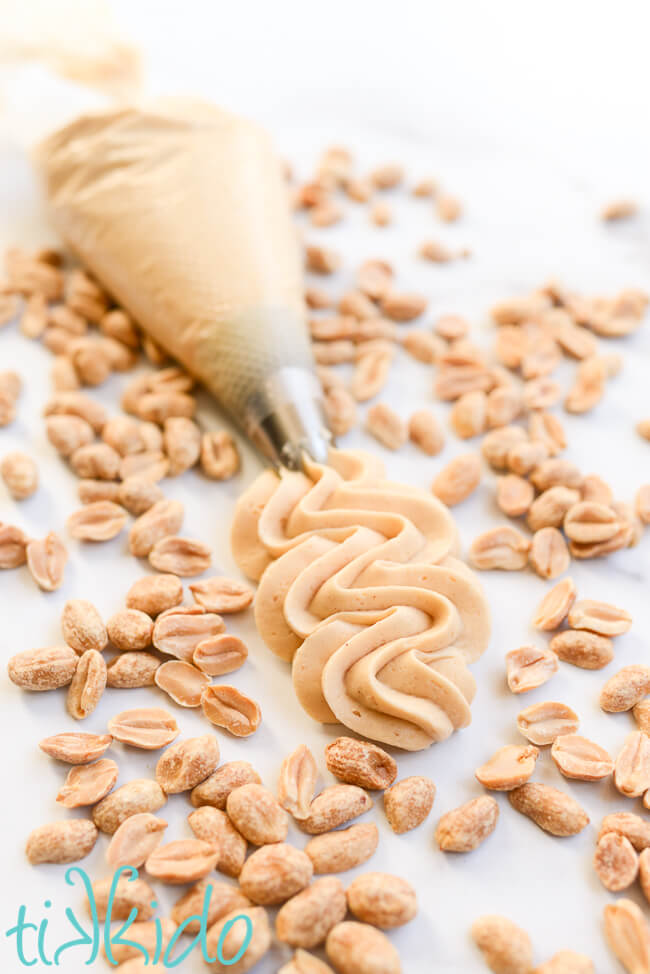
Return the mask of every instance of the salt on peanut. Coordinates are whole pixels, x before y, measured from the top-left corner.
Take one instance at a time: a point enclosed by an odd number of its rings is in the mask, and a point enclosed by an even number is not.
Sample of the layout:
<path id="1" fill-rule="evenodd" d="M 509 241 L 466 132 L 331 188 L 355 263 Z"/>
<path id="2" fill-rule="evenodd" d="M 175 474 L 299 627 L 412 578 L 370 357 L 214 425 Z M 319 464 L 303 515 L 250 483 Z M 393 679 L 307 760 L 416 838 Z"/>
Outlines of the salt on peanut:
<path id="1" fill-rule="evenodd" d="M 95 845 L 98 835 L 98 828 L 88 819 L 81 818 L 61 821 L 41 826 L 33 830 L 29 835 L 26 846 L 26 854 L 30 864 L 51 863 L 62 864 L 78 861 L 86 857 Z"/>
<path id="2" fill-rule="evenodd" d="M 10 680 L 16 685 L 24 689 L 34 691 L 46 691 L 68 686 L 73 678 L 79 662 L 79 657 L 69 646 L 55 646 L 23 651 L 10 658 L 7 669 Z"/>
<path id="3" fill-rule="evenodd" d="M 435 478 L 432 485 L 432 491 L 442 502 L 451 507 L 467 499 L 479 485 L 481 476 L 480 460 L 477 454 L 470 453 L 457 456 L 445 466 Z"/>
<path id="4" fill-rule="evenodd" d="M 92 810 L 92 820 L 99 830 L 108 834 L 113 835 L 124 821 L 133 815 L 146 812 L 152 814 L 162 808 L 166 801 L 166 795 L 156 781 L 149 779 L 135 779 L 112 792 L 99 802 Z"/>
<path id="5" fill-rule="evenodd" d="M 606 712 L 617 713 L 632 710 L 634 706 L 642 701 L 650 691 L 650 667 L 639 664 L 624 667 L 608 679 L 601 690 L 600 699 L 601 708 Z"/>
<path id="6" fill-rule="evenodd" d="M 155 673 L 161 664 L 159 658 L 148 652 L 134 650 L 118 655 L 107 662 L 107 687 L 126 689 L 140 688 L 155 685 Z"/>
<path id="7" fill-rule="evenodd" d="M 246 860 L 239 875 L 239 884 L 243 894 L 256 904 L 266 906 L 277 905 L 285 902 L 309 885 L 313 874 L 313 866 L 311 860 L 303 851 L 285 843 L 275 843 L 261 847 L 253 852 Z"/>
<path id="8" fill-rule="evenodd" d="M 499 815 L 499 806 L 495 799 L 489 796 L 480 796 L 443 815 L 436 828 L 435 838 L 440 850 L 448 852 L 467 852 L 475 850 L 495 829 Z"/>
<path id="9" fill-rule="evenodd" d="M 86 600 L 78 599 L 70 599 L 65 603 L 61 619 L 62 634 L 66 643 L 80 655 L 88 649 L 94 649 L 101 652 L 107 646 L 108 638 L 106 628 L 99 613 L 93 604 Z"/>
<path id="10" fill-rule="evenodd" d="M 384 974 L 400 974 L 402 968 L 398 953 L 393 945 L 383 933 L 371 925 L 352 921 L 344 921 L 331 928 L 326 940 L 326 952 L 329 959 L 340 974 L 368 974 L 380 970 Z"/>
<path id="11" fill-rule="evenodd" d="M 216 737 L 210 733 L 199 737 L 190 738 L 172 745 L 164 751 L 156 766 L 155 773 L 156 780 L 167 795 L 192 790 L 212 773 L 218 765 L 220 752 Z"/>
<path id="12" fill-rule="evenodd" d="M 390 929 L 401 926 L 411 921 L 417 913 L 418 905 L 415 891 L 409 882 L 402 878 L 386 873 L 363 873 L 356 877 L 345 892 L 349 910 L 358 920 L 383 929 Z"/>
<path id="13" fill-rule="evenodd" d="M 338 923 L 344 920 L 347 910 L 346 896 L 342 883 L 335 877 L 329 876 L 317 880 L 307 888 L 287 900 L 278 912 L 276 919 L 276 933 L 279 940 L 293 947 L 304 948 L 314 948 L 320 946 L 325 940 L 330 930 Z M 303 972 L 303 967 L 297 967 L 299 972 Z M 306 974 L 312 969 L 307 967 Z"/>
<path id="14" fill-rule="evenodd" d="M 4 455 L 0 464 L 0 474 L 12 498 L 16 500 L 25 500 L 34 494 L 39 486 L 38 469 L 33 458 L 24 452 L 14 451 Z"/>
<path id="15" fill-rule="evenodd" d="M 619 892 L 629 887 L 636 879 L 639 869 L 639 856 L 627 838 L 619 834 L 612 832 L 603 835 L 599 838 L 594 856 L 594 868 L 604 886 L 612 892 Z"/>
<path id="16" fill-rule="evenodd" d="M 384 808 L 389 825 L 396 834 L 402 834 L 415 828 L 424 822 L 432 809 L 436 791 L 434 783 L 428 778 L 421 776 L 411 776 L 401 780 L 394 784 L 383 793 Z"/>
<path id="17" fill-rule="evenodd" d="M 150 617 L 141 611 L 133 609 L 125 609 L 117 612 L 107 620 L 107 634 L 112 644 L 119 650 L 126 651 L 144 649 L 151 645 L 154 627 Z"/>
<path id="18" fill-rule="evenodd" d="M 183 584 L 177 576 L 170 574 L 146 575 L 134 583 L 129 590 L 126 596 L 126 608 L 139 610 L 153 617 L 179 604 L 183 597 Z"/>
<path id="19" fill-rule="evenodd" d="M 195 809 L 188 817 L 188 824 L 196 837 L 214 846 L 219 852 L 216 869 L 228 876 L 238 877 L 245 862 L 248 845 L 246 840 L 237 830 L 223 810 L 215 808 L 209 805 L 204 805 Z"/>
<path id="20" fill-rule="evenodd" d="M 528 817 L 543 830 L 561 838 L 577 834 L 589 824 L 589 817 L 582 807 L 568 794 L 547 784 L 529 782 L 509 792 L 508 797 L 512 807 Z"/>
<path id="21" fill-rule="evenodd" d="M 383 790 L 392 785 L 397 775 L 397 766 L 395 761 L 386 751 L 372 743 L 347 737 L 340 737 L 329 743 L 325 750 L 327 768 L 336 777 L 345 783 L 372 790 Z"/>
<path id="22" fill-rule="evenodd" d="M 118 880 L 113 889 L 113 876 L 92 883 L 92 892 L 98 920 L 105 921 L 108 911 L 109 898 L 111 905 L 111 917 L 115 920 L 127 920 L 133 909 L 137 910 L 137 914 L 141 922 L 148 920 L 154 915 L 155 908 L 150 905 L 156 900 L 154 890 L 146 881 L 140 878 L 133 880 L 130 876 L 122 875 Z M 123 973 L 130 974 L 127 965 L 121 965 Z M 148 967 L 155 972 L 156 967 Z"/>
<path id="23" fill-rule="evenodd" d="M 319 834 L 310 839 L 305 847 L 305 851 L 312 861 L 315 874 L 343 872 L 360 865 L 369 860 L 376 850 L 379 838 L 377 826 L 373 823 L 360 823 L 345 828 Z"/>
<path id="24" fill-rule="evenodd" d="M 289 819 L 287 814 L 271 793 L 260 784 L 250 783 L 233 789 L 228 795 L 226 802 L 226 811 L 236 829 L 253 845 L 261 846 L 275 842 L 283 842 L 287 837 Z"/>
<path id="25" fill-rule="evenodd" d="M 602 669 L 610 663 L 614 656 L 613 644 L 611 639 L 583 630 L 569 629 L 558 633 L 551 640 L 549 647 L 562 660 L 584 669 Z"/>
<path id="26" fill-rule="evenodd" d="M 245 761 L 231 761 L 220 766 L 204 781 L 193 789 L 190 795 L 190 800 L 193 806 L 209 805 L 221 810 L 225 809 L 228 796 L 232 790 L 246 784 L 252 784 L 261 785 L 261 778 L 249 762 Z"/>
<path id="27" fill-rule="evenodd" d="M 162 841 L 168 823 L 148 812 L 141 812 L 126 818 L 113 834 L 106 851 L 106 862 L 113 871 L 127 865 L 137 868 L 143 865 L 146 860 Z"/>
<path id="28" fill-rule="evenodd" d="M 370 809 L 374 804 L 372 798 L 362 789 L 357 786 L 345 784 L 340 784 L 327 787 L 315 797 L 311 804 L 309 814 L 306 818 L 299 821 L 300 828 L 306 832 L 313 835 L 329 831 L 357 817 Z"/>
<path id="29" fill-rule="evenodd" d="M 524 974 L 532 969 L 532 946 L 529 935 L 508 918 L 497 915 L 485 915 L 473 922 L 471 929 L 471 935 L 475 944 L 481 952 L 488 967 L 496 974 Z"/>
<path id="30" fill-rule="evenodd" d="M 227 914 L 247 908 L 252 905 L 236 886 L 213 880 L 211 877 L 200 880 L 177 900 L 171 911 L 171 919 L 179 925 L 186 923 L 184 928 L 188 934 L 195 934 L 199 932 L 200 924 L 198 919 L 190 919 L 190 917 L 200 915 L 204 904 L 206 890 L 209 884 L 211 888 L 207 912 L 207 928 L 209 929 L 219 920 Z"/>
<path id="31" fill-rule="evenodd" d="M 221 942 L 221 955 L 226 963 L 218 961 L 213 965 L 213 970 L 233 974 L 244 974 L 256 965 L 259 960 L 266 954 L 271 945 L 271 930 L 266 910 L 261 907 L 238 908 L 223 916 L 208 932 L 206 940 L 207 950 L 211 956 L 217 956 L 217 945 Z M 227 962 L 240 952 L 244 946 L 246 933 L 250 929 L 252 933 L 244 954 L 235 964 Z M 248 918 L 250 925 L 234 921 L 243 916 Z M 222 933 L 227 927 L 228 933 L 222 939 Z"/>

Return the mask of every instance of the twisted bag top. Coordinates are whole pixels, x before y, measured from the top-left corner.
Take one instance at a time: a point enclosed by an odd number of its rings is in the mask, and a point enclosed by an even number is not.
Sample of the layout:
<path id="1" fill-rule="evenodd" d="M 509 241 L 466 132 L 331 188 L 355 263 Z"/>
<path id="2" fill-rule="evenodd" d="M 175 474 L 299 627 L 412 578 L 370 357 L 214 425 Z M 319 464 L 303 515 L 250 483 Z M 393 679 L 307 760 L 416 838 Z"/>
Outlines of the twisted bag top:
<path id="1" fill-rule="evenodd" d="M 269 470 L 263 473 L 238 501 L 232 531 L 233 553 L 242 571 L 260 583 L 254 608 L 258 630 L 271 651 L 291 662 L 294 688 L 302 707 L 315 719 L 324 723 L 341 723 L 364 737 L 409 750 L 423 749 L 469 723 L 475 684 L 467 665 L 485 652 L 490 632 L 489 609 L 482 589 L 474 573 L 457 558 L 457 533 L 451 514 L 443 504 L 423 491 L 384 480 L 383 464 L 369 455 L 354 451 L 331 451 L 330 466 L 310 465 L 307 472 L 280 476 Z"/>

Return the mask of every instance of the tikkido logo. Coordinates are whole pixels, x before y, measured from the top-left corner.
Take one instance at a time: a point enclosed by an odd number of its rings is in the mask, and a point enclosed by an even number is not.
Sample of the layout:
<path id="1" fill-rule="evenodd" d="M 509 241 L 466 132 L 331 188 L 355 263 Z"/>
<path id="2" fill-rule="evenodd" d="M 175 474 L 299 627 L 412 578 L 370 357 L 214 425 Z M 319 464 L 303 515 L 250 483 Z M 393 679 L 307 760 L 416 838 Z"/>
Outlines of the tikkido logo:
<path id="1" fill-rule="evenodd" d="M 14 937 L 19 961 L 24 967 L 32 967 L 40 961 L 45 966 L 59 966 L 61 957 L 66 952 L 75 948 L 88 948 L 87 966 L 94 963 L 98 956 L 101 943 L 102 926 L 106 960 L 115 967 L 122 961 L 115 960 L 113 947 L 130 947 L 134 956 L 141 955 L 147 964 L 158 964 L 170 969 L 177 968 L 198 946 L 206 963 L 218 962 L 224 966 L 231 966 L 241 959 L 250 945 L 253 929 L 251 919 L 244 913 L 233 916 L 223 927 L 216 946 L 216 956 L 209 956 L 207 941 L 209 904 L 213 888 L 212 884 L 206 885 L 201 913 L 190 915 L 178 926 L 166 947 L 164 947 L 162 927 L 159 918 L 154 918 L 155 948 L 151 958 L 146 947 L 134 940 L 124 938 L 137 916 L 137 908 L 132 908 L 127 919 L 116 932 L 111 932 L 112 912 L 119 879 L 128 872 L 128 882 L 138 879 L 138 870 L 130 866 L 123 866 L 115 872 L 110 888 L 104 923 L 99 922 L 96 902 L 91 882 L 86 872 L 79 867 L 71 867 L 66 871 L 65 880 L 70 887 L 75 887 L 75 877 L 79 877 L 89 903 L 91 929 L 87 930 L 69 906 L 65 910 L 66 918 L 79 936 L 58 946 L 51 957 L 46 956 L 46 934 L 48 923 L 47 916 L 38 924 L 28 921 L 26 905 L 19 906 L 16 924 L 4 933 L 7 938 Z M 246 930 L 240 948 L 232 957 L 223 957 L 224 940 L 237 923 L 244 923 Z M 172 958 L 173 951 L 189 924 L 198 920 L 199 932 L 185 949 L 176 957 Z M 46 899 L 44 906 L 49 910 L 53 903 Z M 152 909 L 159 905 L 153 900 Z"/>

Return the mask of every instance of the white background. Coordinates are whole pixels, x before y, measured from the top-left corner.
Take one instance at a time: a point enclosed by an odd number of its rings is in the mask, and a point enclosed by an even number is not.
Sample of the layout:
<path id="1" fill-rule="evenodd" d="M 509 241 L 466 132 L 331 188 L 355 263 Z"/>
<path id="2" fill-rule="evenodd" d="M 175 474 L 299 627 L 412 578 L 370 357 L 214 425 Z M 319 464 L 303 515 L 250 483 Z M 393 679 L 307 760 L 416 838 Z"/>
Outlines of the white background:
<path id="1" fill-rule="evenodd" d="M 645 4 L 400 3 L 235 4 L 115 3 L 122 24 L 145 52 L 150 90 L 204 95 L 262 120 L 304 176 L 320 148 L 333 141 L 349 144 L 363 169 L 395 158 L 405 163 L 411 179 L 431 174 L 465 202 L 466 214 L 456 227 L 440 227 L 425 203 L 394 194 L 395 226 L 374 230 L 359 207 L 336 229 L 308 232 L 309 238 L 337 247 L 346 255 L 345 269 L 329 286 L 339 294 L 350 284 L 355 264 L 368 255 L 393 259 L 404 287 L 422 290 L 431 299 L 423 327 L 445 310 L 468 314 L 477 341 L 492 339 L 486 311 L 494 301 L 558 277 L 571 288 L 607 292 L 626 285 L 650 288 L 650 173 L 648 23 Z M 563 947 L 586 952 L 603 974 L 617 968 L 603 941 L 600 924 L 603 906 L 614 898 L 602 888 L 590 865 L 598 822 L 607 811 L 643 808 L 618 796 L 610 783 L 587 785 L 563 781 L 545 754 L 534 778 L 563 787 L 585 805 L 593 824 L 575 839 L 553 839 L 516 814 L 502 797 L 498 830 L 478 851 L 468 856 L 442 855 L 433 842 L 433 826 L 442 813 L 481 792 L 472 771 L 500 745 L 519 741 L 514 721 L 520 708 L 537 700 L 560 699 L 578 710 L 582 731 L 615 753 L 633 724 L 628 716 L 603 716 L 598 707 L 599 688 L 610 671 L 647 658 L 650 541 L 647 533 L 639 546 L 602 562 L 571 566 L 581 596 L 616 601 L 634 613 L 634 628 L 616 642 L 616 661 L 603 675 L 563 667 L 550 684 L 519 699 L 504 688 L 503 653 L 527 641 L 543 641 L 528 628 L 531 615 L 547 585 L 529 573 L 484 575 L 493 613 L 491 649 L 473 669 L 478 685 L 472 727 L 426 753 L 398 756 L 400 775 L 428 773 L 439 787 L 433 815 L 417 832 L 397 839 L 385 825 L 380 797 L 370 815 L 381 830 L 380 850 L 366 868 L 395 871 L 415 883 L 421 912 L 411 925 L 392 934 L 407 972 L 478 972 L 484 969 L 467 935 L 472 919 L 484 912 L 503 912 L 530 930 L 538 964 Z M 22 850 L 31 828 L 62 816 L 53 800 L 66 771 L 36 748 L 41 737 L 73 727 L 60 692 L 45 697 L 20 692 L 5 679 L 0 689 L 3 751 L 1 930 L 8 929 L 21 902 L 40 917 L 46 895 L 53 901 L 51 947 L 68 936 L 62 914 L 68 904 L 80 911 L 80 894 L 65 887 L 60 867 L 27 867 Z M 625 355 L 625 372 L 611 383 L 606 399 L 590 416 L 567 419 L 570 459 L 608 479 L 621 499 L 630 500 L 639 483 L 650 480 L 650 450 L 634 433 L 634 421 L 649 413 L 650 340 L 647 327 L 627 340 L 606 344 Z M 52 596 L 36 591 L 25 570 L 4 573 L 0 581 L 4 655 L 58 641 L 60 611 L 67 597 L 89 598 L 106 617 L 121 606 L 127 587 L 146 568 L 127 556 L 121 538 L 97 548 L 70 542 L 71 558 L 64 587 Z M 75 482 L 46 441 L 39 413 L 48 394 L 49 355 L 8 327 L 0 337 L 0 367 L 17 367 L 27 381 L 16 424 L 0 432 L 0 451 L 25 448 L 38 457 L 43 486 L 35 497 L 18 505 L 0 488 L 0 517 L 37 536 L 58 528 L 76 504 Z M 26 135 L 84 98 L 35 68 L 6 76 L 0 180 L 3 240 L 39 244 L 47 233 L 21 147 Z M 248 615 L 228 624 L 250 644 L 251 659 L 232 681 L 260 700 L 265 720 L 255 737 L 244 742 L 221 737 L 223 759 L 248 758 L 272 787 L 283 755 L 304 740 L 318 757 L 335 731 L 320 729 L 303 715 L 292 694 L 287 667 L 265 650 Z M 186 531 L 213 545 L 215 570 L 235 573 L 227 539 L 232 504 L 260 467 L 245 448 L 243 472 L 228 484 L 213 485 L 193 473 L 165 484 L 165 493 L 186 501 Z M 400 356 L 384 397 L 404 414 L 431 402 L 431 373 L 426 367 Z M 431 461 L 409 447 L 386 458 L 390 476 L 426 487 L 442 464 L 470 447 L 450 435 L 444 453 Z M 456 510 L 463 544 L 500 520 L 493 501 L 493 475 L 488 473 L 479 492 Z M 446 267 L 422 266 L 412 255 L 425 236 L 472 248 L 473 259 Z M 119 708 L 165 702 L 151 691 L 109 691 L 83 729 L 100 731 Z M 606 228 L 596 219 L 601 203 L 620 194 L 636 197 L 644 207 L 641 217 L 623 226 Z M 117 749 L 110 752 L 120 765 L 120 782 L 153 773 L 155 756 Z M 164 808 L 170 838 L 190 834 L 183 820 L 190 808 L 181 795 Z M 94 394 L 115 412 L 122 380 L 115 377 Z M 206 725 L 196 713 L 177 713 L 183 736 L 205 732 Z M 94 878 L 105 874 L 103 837 L 84 865 Z M 278 948 L 258 970 L 274 972 L 289 953 Z M 3 971 L 21 969 L 2 937 Z M 208 425 L 224 424 L 215 409 L 205 403 L 200 417 Z M 345 441 L 375 448 L 363 432 Z M 62 968 L 79 974 L 80 955 Z M 205 969 L 197 957 L 182 970 Z M 568 383 L 572 369 L 564 365 L 559 378 Z M 444 422 L 446 408 L 432 404 Z"/>

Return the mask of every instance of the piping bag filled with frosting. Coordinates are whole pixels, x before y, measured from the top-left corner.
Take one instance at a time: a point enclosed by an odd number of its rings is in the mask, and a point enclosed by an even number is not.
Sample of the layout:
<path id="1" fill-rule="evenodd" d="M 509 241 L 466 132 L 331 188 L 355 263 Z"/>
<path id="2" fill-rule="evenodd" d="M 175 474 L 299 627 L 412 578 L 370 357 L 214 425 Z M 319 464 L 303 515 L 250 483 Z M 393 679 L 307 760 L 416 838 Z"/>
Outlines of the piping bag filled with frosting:
<path id="1" fill-rule="evenodd" d="M 42 142 L 36 153 L 53 222 L 70 248 L 151 337 L 207 387 L 253 442 L 275 465 L 300 466 L 304 454 L 325 461 L 329 439 L 320 404 L 320 386 L 315 376 L 305 318 L 301 256 L 292 221 L 282 166 L 266 133 L 255 124 L 204 102 L 170 98 L 143 109 L 131 107 L 80 117 Z"/>
<path id="2" fill-rule="evenodd" d="M 82 117 L 42 142 L 37 155 L 55 225 L 68 245 L 145 330 L 209 389 L 276 467 L 296 469 L 263 472 L 237 503 L 232 532 L 233 554 L 243 572 L 260 583 L 255 604 L 257 628 L 270 649 L 291 663 L 294 688 L 300 704 L 317 722 L 342 724 L 360 735 L 408 750 L 422 749 L 468 724 L 475 685 L 468 666 L 486 650 L 490 612 L 476 575 L 457 556 L 457 531 L 449 510 L 429 493 L 386 481 L 380 462 L 366 455 L 329 449 L 305 322 L 301 262 L 280 164 L 265 133 L 252 124 L 209 105 L 176 101 Z"/>

